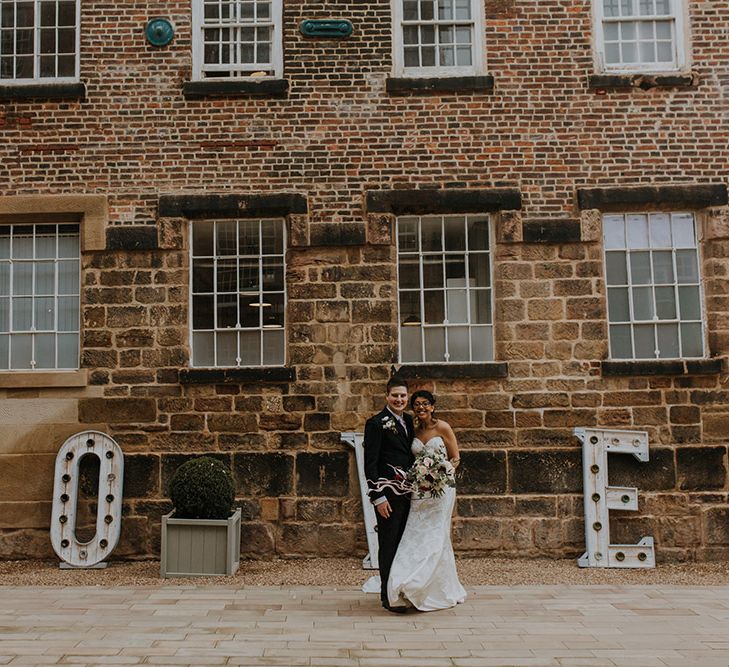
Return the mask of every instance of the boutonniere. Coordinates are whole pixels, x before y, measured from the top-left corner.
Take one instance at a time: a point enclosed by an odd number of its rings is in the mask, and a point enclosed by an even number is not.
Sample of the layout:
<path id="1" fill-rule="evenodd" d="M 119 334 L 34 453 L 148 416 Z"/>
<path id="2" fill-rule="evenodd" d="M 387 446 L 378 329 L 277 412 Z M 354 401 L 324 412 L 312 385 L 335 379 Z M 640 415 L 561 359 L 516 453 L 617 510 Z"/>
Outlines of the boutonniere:
<path id="1" fill-rule="evenodd" d="M 393 418 L 389 416 L 384 416 L 382 422 L 383 428 L 389 430 L 395 434 L 399 434 L 397 427 Z"/>

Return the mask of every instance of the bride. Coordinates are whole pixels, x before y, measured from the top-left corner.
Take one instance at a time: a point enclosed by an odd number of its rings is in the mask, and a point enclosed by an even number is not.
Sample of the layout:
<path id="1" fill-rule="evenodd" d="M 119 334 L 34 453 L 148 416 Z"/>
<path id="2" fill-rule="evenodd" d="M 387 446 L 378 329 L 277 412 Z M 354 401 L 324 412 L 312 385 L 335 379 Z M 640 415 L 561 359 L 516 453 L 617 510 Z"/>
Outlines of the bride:
<path id="1" fill-rule="evenodd" d="M 412 498 L 408 519 L 391 568 L 388 583 L 388 596 L 391 607 L 413 606 L 422 612 L 448 608 L 465 601 L 466 593 L 458 578 L 451 540 L 451 518 L 455 502 L 455 489 L 449 486 L 441 497 Z M 416 431 L 412 449 L 414 456 L 428 450 L 445 452 L 455 467 L 459 463 L 457 442 L 452 429 L 447 422 L 434 418 L 435 398 L 429 391 L 419 390 L 411 396 L 411 405 L 416 418 Z"/>

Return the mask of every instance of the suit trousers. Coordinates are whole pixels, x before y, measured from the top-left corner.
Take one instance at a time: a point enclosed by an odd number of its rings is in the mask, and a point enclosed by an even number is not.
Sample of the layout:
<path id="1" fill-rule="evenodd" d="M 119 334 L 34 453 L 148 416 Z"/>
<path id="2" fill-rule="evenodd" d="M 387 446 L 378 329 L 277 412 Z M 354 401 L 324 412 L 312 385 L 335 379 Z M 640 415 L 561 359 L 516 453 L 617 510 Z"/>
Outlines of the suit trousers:
<path id="1" fill-rule="evenodd" d="M 375 510 L 377 522 L 379 571 L 381 580 L 381 599 L 383 603 L 388 604 L 387 585 L 391 567 L 401 538 L 405 528 L 410 507 L 410 496 L 399 496 L 388 492 L 386 495 L 392 509 L 390 517 L 385 519 Z"/>

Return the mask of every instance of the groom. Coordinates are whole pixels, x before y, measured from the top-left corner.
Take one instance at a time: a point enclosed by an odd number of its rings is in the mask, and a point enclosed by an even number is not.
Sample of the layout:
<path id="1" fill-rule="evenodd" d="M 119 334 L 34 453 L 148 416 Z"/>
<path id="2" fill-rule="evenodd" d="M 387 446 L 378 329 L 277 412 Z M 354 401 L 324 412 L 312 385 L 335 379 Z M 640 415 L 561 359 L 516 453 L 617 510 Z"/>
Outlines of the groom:
<path id="1" fill-rule="evenodd" d="M 386 408 L 366 421 L 364 435 L 365 473 L 370 489 L 369 496 L 375 507 L 379 549 L 378 556 L 381 581 L 381 597 L 383 608 L 398 613 L 405 611 L 405 607 L 390 607 L 387 592 L 387 584 L 392 563 L 405 526 L 410 506 L 409 495 L 397 495 L 389 489 L 378 491 L 373 488 L 373 482 L 381 478 L 396 479 L 395 467 L 406 471 L 414 461 L 411 446 L 414 436 L 413 417 L 404 413 L 408 399 L 408 384 L 403 378 L 392 376 L 386 386 Z"/>

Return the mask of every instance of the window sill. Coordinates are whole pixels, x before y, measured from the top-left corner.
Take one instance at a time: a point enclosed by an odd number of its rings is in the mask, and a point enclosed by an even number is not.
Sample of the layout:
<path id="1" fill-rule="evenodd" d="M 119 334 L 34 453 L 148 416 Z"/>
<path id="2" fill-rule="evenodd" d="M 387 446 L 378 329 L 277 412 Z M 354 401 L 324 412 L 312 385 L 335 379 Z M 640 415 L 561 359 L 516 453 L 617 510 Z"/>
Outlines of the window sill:
<path id="1" fill-rule="evenodd" d="M 595 90 L 639 88 L 643 90 L 648 90 L 654 88 L 696 88 L 699 84 L 699 76 L 695 73 L 637 74 L 628 74 L 612 73 L 610 74 L 594 74 L 589 77 L 588 88 Z"/>
<path id="2" fill-rule="evenodd" d="M 73 387 L 86 387 L 88 378 L 88 372 L 85 368 L 77 371 L 0 371 L 0 388 L 10 388 L 15 389 L 56 387 L 60 388 Z"/>
<path id="3" fill-rule="evenodd" d="M 458 364 L 443 363 L 439 364 L 421 364 L 403 365 L 397 370 L 397 374 L 405 378 L 420 379 L 463 379 L 472 378 L 476 379 L 491 378 L 500 378 L 508 376 L 508 366 L 506 362 L 490 362 L 486 363 Z"/>
<path id="4" fill-rule="evenodd" d="M 436 77 L 386 78 L 386 92 L 395 95 L 413 93 L 469 92 L 484 92 L 494 90 L 494 77 L 490 75 L 478 76 Z"/>
<path id="5" fill-rule="evenodd" d="M 246 382 L 288 382 L 296 380 L 295 368 L 280 367 L 240 368 L 218 369 L 190 369 L 180 370 L 179 379 L 181 385 L 208 384 L 232 384 Z"/>
<path id="6" fill-rule="evenodd" d="M 722 369 L 722 358 L 712 359 L 678 360 L 655 360 L 603 361 L 601 367 L 602 377 L 667 376 L 714 375 L 720 373 Z"/>
<path id="7" fill-rule="evenodd" d="M 288 79 L 259 78 L 257 79 L 233 80 L 217 80 L 189 81 L 183 82 L 183 94 L 186 99 L 203 99 L 209 97 L 267 96 L 272 97 L 284 97 L 288 94 L 289 84 Z"/>
<path id="8" fill-rule="evenodd" d="M 86 87 L 84 83 L 34 83 L 32 84 L 18 84 L 0 85 L 0 101 L 27 100 L 35 99 L 54 100 L 83 100 L 86 95 Z"/>

